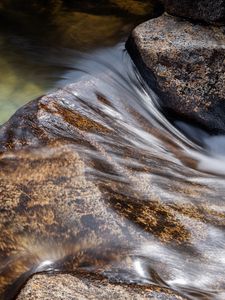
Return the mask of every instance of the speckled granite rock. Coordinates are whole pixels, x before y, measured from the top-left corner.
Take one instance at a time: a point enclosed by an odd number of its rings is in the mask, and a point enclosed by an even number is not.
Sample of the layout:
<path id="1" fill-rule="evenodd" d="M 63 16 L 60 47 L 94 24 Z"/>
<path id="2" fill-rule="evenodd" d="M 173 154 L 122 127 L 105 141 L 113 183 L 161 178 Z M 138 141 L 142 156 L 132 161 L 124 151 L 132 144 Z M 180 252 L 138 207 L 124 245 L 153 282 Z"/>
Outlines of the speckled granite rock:
<path id="1" fill-rule="evenodd" d="M 186 227 L 175 215 L 173 209 L 168 207 L 152 189 L 150 173 L 155 169 L 159 173 L 155 155 L 152 156 L 141 147 L 131 146 L 132 134 L 126 127 L 112 119 L 112 112 L 116 114 L 119 110 L 122 116 L 129 113 L 128 109 L 117 95 L 111 101 L 106 96 L 96 94 L 96 86 L 101 85 L 101 81 L 96 78 L 72 84 L 31 102 L 20 109 L 5 125 L 0 127 L 0 282 L 0 299 L 12 300 L 25 282 L 35 273 L 48 270 L 52 266 L 58 270 L 69 273 L 88 265 L 98 274 L 104 273 L 110 280 L 119 276 L 120 282 L 130 282 L 130 276 L 135 280 L 136 273 L 129 253 L 148 242 L 157 240 L 162 243 L 179 247 L 194 239 L 190 234 L 190 226 Z M 70 299 L 69 295 L 76 289 L 75 284 L 84 289 L 81 280 L 58 276 L 38 281 L 32 280 L 19 299 Z M 188 182 L 185 186 L 184 197 L 189 193 L 200 201 L 200 197 L 204 199 L 205 188 Z M 138 128 L 144 128 L 151 133 L 152 127 L 139 115 L 131 111 L 127 118 Z M 164 271 L 165 267 L 159 261 L 152 268 L 167 278 L 169 273 Z M 114 288 L 120 296 L 122 292 L 133 295 L 130 289 Z M 184 184 L 179 181 L 173 183 L 173 189 L 180 191 Z M 169 297 L 163 292 L 161 299 L 177 299 L 171 290 Z M 112 153 L 117 153 L 124 164 L 118 165 Z M 199 234 L 198 241 L 202 239 L 202 229 L 195 226 L 195 233 Z M 114 289 L 112 285 L 108 285 L 110 288 L 101 291 L 107 296 Z M 127 168 L 131 159 L 142 165 Z M 152 293 L 156 292 L 160 295 L 156 286 L 150 286 L 148 291 Z M 133 183 L 128 185 L 114 178 L 123 178 Z M 93 284 L 92 292 L 99 293 L 100 281 L 97 288 Z M 42 291 L 36 288 L 45 283 Z M 184 208 L 184 214 L 189 213 L 189 208 Z M 166 161 L 164 167 L 168 168 L 170 163 Z M 98 294 L 93 294 L 94 299 L 98 299 Z M 102 141 L 111 141 L 109 145 Z M 134 289 L 134 300 L 137 294 Z M 115 105 L 115 111 L 110 101 Z M 160 166 L 164 165 L 161 159 Z M 64 294 L 66 298 L 60 298 Z M 185 170 L 185 174 L 190 172 Z"/>
<path id="2" fill-rule="evenodd" d="M 145 300 L 149 299 L 160 300 L 184 300 L 186 299 L 170 292 L 169 290 L 155 287 L 153 290 L 151 287 L 140 287 L 132 285 L 123 285 L 110 283 L 105 279 L 95 277 L 97 276 L 86 275 L 72 276 L 68 274 L 51 276 L 45 275 L 37 275 L 32 278 L 18 296 L 17 300 L 76 300 L 103 300 L 110 300 L 114 299 L 123 300 Z"/>
<path id="3" fill-rule="evenodd" d="M 149 84 L 160 97 L 161 101 L 161 105 L 167 115 L 171 116 L 195 123 L 212 132 L 219 133 L 225 133 L 225 36 L 223 27 L 217 27 L 196 25 L 182 19 L 170 16 L 166 14 L 158 18 L 150 20 L 140 25 L 133 30 L 132 34 L 127 43 L 127 48 L 137 67 L 142 75 Z"/>
<path id="4" fill-rule="evenodd" d="M 87 276 L 74 278 L 68 275 L 58 275 L 52 278 L 35 276 L 24 289 L 19 299 L 83 299 L 78 297 L 70 298 L 75 293 L 84 295 L 93 299 L 106 299 L 113 290 L 119 299 L 126 294 L 132 299 L 139 299 L 137 295 L 149 295 L 155 299 L 177 299 L 175 289 L 186 295 L 180 288 L 166 283 L 176 276 L 177 266 L 181 266 L 184 273 L 203 258 L 194 256 L 191 249 L 209 249 L 213 254 L 215 242 L 207 243 L 211 226 L 220 226 L 224 230 L 224 219 L 218 212 L 209 210 L 211 201 L 215 198 L 214 183 L 208 189 L 200 183 L 183 180 L 173 180 L 170 175 L 161 182 L 158 178 L 176 170 L 175 161 L 163 160 L 159 150 L 151 152 L 151 147 L 145 148 L 130 144 L 134 133 L 128 129 L 133 126 L 146 132 L 162 142 L 164 155 L 170 151 L 181 160 L 180 148 L 170 138 L 168 131 L 160 132 L 146 119 L 127 105 L 136 96 L 132 93 L 125 99 L 125 93 L 113 95 L 113 89 L 100 89 L 102 81 L 95 78 L 75 83 L 32 101 L 20 109 L 4 126 L 0 127 L 0 299 L 9 300 L 13 299 L 22 286 L 33 274 L 51 269 L 69 273 L 88 267 L 105 277 L 94 283 Z M 171 292 L 160 290 L 155 286 L 128 288 L 126 283 L 140 279 L 139 270 L 133 267 L 138 252 L 146 258 L 146 276 L 159 285 L 171 287 Z M 183 178 L 196 176 L 196 172 L 178 163 L 179 173 Z M 224 277 L 213 265 L 213 275 L 217 287 Z M 124 287 L 109 284 L 106 278 L 124 283 Z M 221 195 L 218 199 L 218 208 L 223 209 L 224 199 Z M 145 249 L 146 243 L 158 251 Z M 168 189 L 171 200 L 168 206 L 168 196 L 164 189 Z M 120 116 L 128 119 L 127 123 L 120 122 Z M 177 210 L 182 218 L 177 218 Z M 103 92 L 96 95 L 96 90 Z M 185 248 L 191 252 L 181 251 Z M 91 287 L 86 292 L 86 286 Z M 136 105 L 139 98 L 135 99 Z M 191 200 L 190 206 L 187 199 Z"/>
<path id="5" fill-rule="evenodd" d="M 225 24 L 225 0 L 194 0 L 196 1 L 190 0 L 163 0 L 165 7 L 166 11 L 171 14 L 177 16 L 188 18 L 199 21 L 204 21 L 204 22 L 220 24 Z"/>

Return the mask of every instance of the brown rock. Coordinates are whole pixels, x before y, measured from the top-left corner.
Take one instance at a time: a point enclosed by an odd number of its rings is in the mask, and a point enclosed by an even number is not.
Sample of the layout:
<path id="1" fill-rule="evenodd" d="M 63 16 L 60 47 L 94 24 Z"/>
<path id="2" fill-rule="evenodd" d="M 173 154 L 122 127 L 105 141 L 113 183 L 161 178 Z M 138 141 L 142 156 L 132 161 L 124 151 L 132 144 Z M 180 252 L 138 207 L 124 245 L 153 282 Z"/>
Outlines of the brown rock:
<path id="1" fill-rule="evenodd" d="M 186 300 L 178 295 L 172 293 L 167 289 L 152 287 L 129 285 L 114 284 L 110 283 L 105 279 L 93 275 L 81 274 L 74 276 L 67 274 L 61 274 L 52 276 L 46 275 L 37 275 L 32 278 L 18 296 L 17 300 L 69 300 L 92 300 L 103 300 L 101 299 L 110 300 L 114 299 L 123 300 L 145 300 L 149 299 L 160 300 Z"/>
<path id="2" fill-rule="evenodd" d="M 141 162 L 145 157 L 147 151 L 130 146 L 128 132 L 103 110 L 97 110 L 103 103 L 108 109 L 113 108 L 107 98 L 95 94 L 98 78 L 76 83 L 33 101 L 21 108 L 0 130 L 0 266 L 0 298 L 6 300 L 13 299 L 26 280 L 35 273 L 48 270 L 49 266 L 46 262 L 63 272 L 72 272 L 85 266 L 91 268 L 97 273 L 108 272 L 110 278 L 118 279 L 125 283 L 131 277 L 123 276 L 133 270 L 132 258 L 128 255 L 139 245 L 157 239 L 161 243 L 177 245 L 189 243 L 190 233 L 174 214 L 173 209 L 168 208 L 151 189 L 149 169 L 145 164 L 137 170 L 128 164 L 131 159 Z M 56 299 L 65 294 L 64 300 L 74 291 L 78 294 L 78 290 L 71 286 L 77 284 L 84 291 L 83 280 L 57 276 L 48 280 L 44 276 L 38 281 L 32 280 L 22 294 L 22 299 Z M 100 280 L 97 286 L 93 285 L 92 292 L 107 296 L 111 287 L 120 298 L 123 292 L 137 299 L 137 293 L 130 288 L 114 287 L 110 284 L 100 293 Z M 177 299 L 174 293 L 165 294 L 158 292 L 157 286 L 149 286 L 150 296 L 156 291 L 162 299 Z M 114 97 L 113 105 L 121 112 L 123 108 L 121 99 Z M 111 151 L 115 151 L 124 162 L 124 166 L 117 163 Z M 128 185 L 114 178 L 123 178 L 132 182 Z M 140 123 L 145 121 L 134 114 L 133 119 Z M 109 147 L 103 140 L 112 142 Z M 39 285 L 44 285 L 43 289 L 37 290 Z M 92 101 L 82 101 L 86 97 Z M 63 290 L 61 278 L 65 284 Z M 99 294 L 93 294 L 96 300 Z M 155 162 L 150 168 L 154 169 Z M 142 288 L 138 288 L 141 294 Z"/>
<path id="3" fill-rule="evenodd" d="M 128 129 L 135 123 L 137 129 L 143 130 L 162 142 L 164 156 L 166 150 L 181 154 L 180 148 L 170 139 L 167 131 L 161 133 L 128 103 L 133 100 L 134 94 L 128 93 L 129 98 L 123 98 L 125 93 L 120 94 L 118 89 L 115 98 L 111 90 L 100 89 L 102 81 L 96 78 L 73 84 L 29 103 L 19 110 L 0 130 L 0 299 L 13 300 L 23 284 L 34 274 L 46 271 L 60 271 L 68 274 L 50 277 L 46 276 L 34 276 L 24 289 L 18 299 L 72 299 L 72 295 L 78 295 L 74 299 L 82 299 L 83 294 L 87 299 L 105 299 L 109 297 L 122 299 L 123 295 L 131 299 L 147 298 L 172 300 L 179 298 L 174 290 L 180 291 L 184 297 L 193 289 L 183 289 L 178 285 L 169 285 L 181 265 L 184 275 L 197 264 L 196 273 L 202 277 L 205 267 L 212 281 L 212 286 L 199 286 L 203 289 L 217 289 L 223 291 L 224 269 L 209 260 L 204 264 L 204 252 L 206 248 L 211 253 L 219 250 L 216 238 L 212 239 L 212 229 L 216 226 L 224 231 L 223 197 L 218 197 L 216 204 L 219 210 L 212 208 L 212 204 L 215 197 L 215 182 L 208 183 L 207 187 L 200 182 L 185 179 L 200 174 L 178 163 L 179 173 L 185 180 L 172 180 L 177 167 L 173 160 L 164 159 L 161 154 L 134 143 L 134 132 Z M 134 262 L 143 256 L 146 269 L 144 276 L 156 285 L 141 286 L 136 285 L 128 286 L 130 282 L 143 282 L 143 276 L 134 266 Z M 75 278 L 68 275 L 81 269 L 94 272 L 96 276 L 103 275 L 113 282 L 120 282 L 120 285 L 111 284 L 107 279 L 92 277 L 88 274 L 77 274 Z M 153 246 L 153 252 L 143 246 L 147 244 Z M 168 288 L 168 290 L 158 289 L 157 284 Z M 121 115 L 127 123 L 121 122 Z M 203 253 L 195 252 L 199 248 Z"/>
<path id="4" fill-rule="evenodd" d="M 159 96 L 161 106 L 169 116 L 175 116 L 184 120 L 194 122 L 206 129 L 212 132 L 221 133 L 225 133 L 225 41 L 224 28 L 196 25 L 182 19 L 173 17 L 168 15 L 164 15 L 158 18 L 150 20 L 136 27 L 127 43 L 127 48 L 137 67 L 144 78 L 147 82 Z"/>
<path id="5" fill-rule="evenodd" d="M 194 0 L 196 1 L 190 0 L 163 0 L 167 12 L 175 16 L 178 16 L 187 18 L 198 21 L 203 21 L 208 23 L 225 24 L 225 0 Z"/>

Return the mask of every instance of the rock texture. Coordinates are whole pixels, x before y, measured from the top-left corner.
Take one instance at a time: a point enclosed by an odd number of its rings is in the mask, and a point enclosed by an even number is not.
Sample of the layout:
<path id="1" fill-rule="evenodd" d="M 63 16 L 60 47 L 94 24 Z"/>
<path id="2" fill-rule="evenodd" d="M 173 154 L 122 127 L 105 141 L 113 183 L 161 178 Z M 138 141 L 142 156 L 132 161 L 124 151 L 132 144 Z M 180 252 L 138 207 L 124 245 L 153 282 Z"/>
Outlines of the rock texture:
<path id="1" fill-rule="evenodd" d="M 96 94 L 97 78 L 73 84 L 29 103 L 18 111 L 0 130 L 0 267 L 0 298 L 6 300 L 13 299 L 22 286 L 34 273 L 55 270 L 71 273 L 82 269 L 91 270 L 98 274 L 103 274 L 112 281 L 123 282 L 125 287 L 115 286 L 103 281 L 104 288 L 99 292 L 100 282 L 85 281 L 65 275 L 52 277 L 34 277 L 23 291 L 19 299 L 49 299 L 63 297 L 68 300 L 72 292 L 79 294 L 75 284 L 89 297 L 86 286 L 90 286 L 90 290 L 106 297 L 113 291 L 120 297 L 123 292 L 131 299 L 137 297 L 137 291 L 146 295 L 159 295 L 159 299 L 178 299 L 175 291 L 160 293 L 156 286 L 134 288 L 130 289 L 125 284 L 140 278 L 134 268 L 134 261 L 139 252 L 143 257 L 142 245 L 149 243 L 161 251 L 147 251 L 147 274 L 156 284 L 164 286 L 166 281 L 172 280 L 176 274 L 176 265 L 182 265 L 182 271 L 187 264 L 195 264 L 201 257 L 191 249 L 201 249 L 201 245 L 206 241 L 204 247 L 213 251 L 213 245 L 207 245 L 207 236 L 211 225 L 223 227 L 223 218 L 215 211 L 211 215 L 210 204 L 215 194 L 212 186 L 208 189 L 200 183 L 180 179 L 192 175 L 192 171 L 184 166 L 179 169 L 180 180 L 173 181 L 170 176 L 164 178 L 164 173 L 174 174 L 176 166 L 171 158 L 163 160 L 158 151 L 151 152 L 151 148 L 137 146 L 144 136 L 138 138 L 130 128 L 151 134 L 163 144 L 163 158 L 168 148 L 176 154 L 180 148 L 169 139 L 168 132 L 160 134 L 147 120 L 128 104 L 134 99 L 134 94 L 130 94 L 129 101 L 124 104 L 124 94 L 115 97 Z M 215 267 L 211 269 L 217 285 L 223 277 Z M 166 187 L 172 196 L 168 204 L 168 197 L 164 191 Z M 222 207 L 224 199 L 220 197 L 217 204 Z M 159 176 L 164 179 L 160 188 Z M 182 217 L 177 218 L 177 210 Z M 191 204 L 186 200 L 191 198 Z M 128 123 L 120 121 L 126 119 Z M 165 252 L 165 257 L 160 255 Z"/>
<path id="2" fill-rule="evenodd" d="M 166 14 L 158 18 L 150 20 L 140 25 L 134 29 L 130 38 L 127 43 L 127 48 L 137 67 L 144 78 L 159 96 L 161 101 L 160 103 L 166 114 L 170 116 L 193 122 L 214 133 L 225 133 L 225 41 L 224 28 L 205 26 L 194 24 L 179 18 L 173 17 Z"/>
<path id="3" fill-rule="evenodd" d="M 45 275 L 37 275 L 32 278 L 18 296 L 17 300 L 69 300 L 109 300 L 115 299 L 122 300 L 186 300 L 178 295 L 173 294 L 167 289 L 161 289 L 156 287 L 152 287 L 129 285 L 113 284 L 108 282 L 106 279 L 88 274 L 78 274 L 78 276 L 73 276 L 68 274 L 51 276 Z"/>
<path id="4" fill-rule="evenodd" d="M 165 10 L 170 14 L 176 16 L 187 18 L 197 21 L 201 21 L 209 23 L 218 24 L 225 24 L 225 0 L 194 0 L 196 1 L 190 0 L 163 0 L 165 6 Z"/>
<path id="5" fill-rule="evenodd" d="M 66 272 L 72 272 L 81 268 L 91 268 L 97 275 L 105 271 L 112 280 L 118 278 L 124 282 L 128 281 L 132 272 L 133 261 L 128 254 L 144 243 L 157 239 L 161 243 L 177 245 L 189 243 L 190 233 L 176 217 L 171 209 L 166 206 L 151 189 L 149 172 L 157 166 L 155 155 L 147 158 L 148 164 L 144 163 L 146 151 L 131 144 L 132 134 L 125 126 L 112 117 L 112 112 L 125 115 L 124 107 L 120 98 L 114 98 L 112 103 L 102 95 L 95 94 L 97 79 L 76 83 L 33 101 L 21 108 L 0 130 L 0 207 L 0 298 L 6 300 L 13 299 L 24 283 L 34 273 L 54 269 Z M 32 280 L 22 294 L 22 299 L 49 299 L 49 292 L 54 299 L 65 294 L 64 300 L 73 291 L 80 292 L 72 286 L 72 282 L 83 289 L 81 280 L 55 276 L 49 279 L 41 289 L 37 291 L 41 278 Z M 137 297 L 137 292 L 109 285 L 99 294 L 108 296 L 112 289 L 120 296 L 123 290 L 127 295 Z M 146 121 L 137 114 L 127 115 L 137 127 L 143 125 L 148 131 Z M 198 198 L 194 186 L 190 184 L 185 187 Z M 69 287 L 62 290 L 58 285 L 62 278 Z M 138 168 L 129 164 L 130 160 L 138 162 Z M 171 292 L 168 299 L 177 299 L 176 294 Z M 172 187 L 179 190 L 182 182 L 178 182 Z M 98 292 L 99 288 L 93 283 L 92 292 Z M 152 286 L 149 291 L 157 291 L 156 287 Z M 123 164 L 116 163 L 118 158 Z M 156 267 L 161 265 L 157 262 Z"/>

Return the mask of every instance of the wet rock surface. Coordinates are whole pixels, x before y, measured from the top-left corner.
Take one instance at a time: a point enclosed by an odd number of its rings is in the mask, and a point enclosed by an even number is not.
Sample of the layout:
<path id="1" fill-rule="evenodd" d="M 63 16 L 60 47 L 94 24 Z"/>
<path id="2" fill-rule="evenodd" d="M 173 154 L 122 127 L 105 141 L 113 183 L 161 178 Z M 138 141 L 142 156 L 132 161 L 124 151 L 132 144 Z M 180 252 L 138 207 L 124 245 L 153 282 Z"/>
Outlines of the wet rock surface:
<path id="1" fill-rule="evenodd" d="M 56 263 L 55 269 L 70 272 L 85 266 L 96 268 L 96 274 L 106 270 L 114 278 L 113 271 L 124 267 L 128 274 L 132 266 L 132 260 L 125 261 L 130 249 L 147 242 L 149 234 L 158 236 L 161 242 L 178 244 L 189 239 L 189 233 L 165 206 L 158 201 L 158 197 L 150 190 L 149 177 L 140 178 L 139 172 L 119 166 L 112 156 L 108 156 L 107 149 L 102 141 L 112 139 L 113 143 L 110 149 L 124 153 L 124 159 L 140 159 L 140 152 L 132 151 L 126 141 L 126 135 L 122 128 L 119 135 L 117 124 L 99 110 L 97 114 L 93 103 L 111 104 L 102 96 L 96 96 L 94 90 L 97 80 L 84 80 L 33 101 L 22 107 L 0 130 L 1 149 L 0 166 L 0 200 L 1 206 L 0 215 L 0 262 L 3 267 L 0 271 L 0 291 L 1 299 L 12 299 L 24 283 L 33 273 L 44 271 L 45 262 Z M 88 299 L 101 299 L 100 294 L 109 299 L 112 291 L 122 299 L 122 292 L 130 299 L 140 299 L 140 293 L 150 298 L 155 294 L 154 299 L 181 299 L 173 292 L 164 293 L 152 285 L 146 293 L 145 288 L 126 288 L 114 286 L 107 283 L 105 289 L 100 288 L 100 279 L 97 284 L 88 279 L 89 283 L 81 283 L 84 280 L 65 275 L 52 277 L 33 277 L 18 299 L 52 299 L 54 293 L 54 299 L 70 299 L 72 292 L 76 293 L 77 297 L 71 299 L 83 299 L 80 292 L 84 291 Z M 141 180 L 135 195 L 133 188 L 125 190 L 122 182 L 105 177 L 106 172 L 113 172 L 114 176 L 124 176 L 133 182 L 134 186 Z M 152 198 L 148 206 L 142 204 L 141 197 Z M 88 169 L 103 175 L 94 177 L 89 174 Z M 84 97 L 91 97 L 90 106 L 81 99 Z M 86 284 L 92 289 L 85 292 Z M 118 98 L 117 108 L 122 103 Z M 143 172 L 148 172 L 145 165 Z M 90 295 L 91 291 L 98 294 Z M 62 289 L 62 282 L 66 283 Z M 90 155 L 91 151 L 97 154 Z M 117 146 L 118 141 L 122 146 Z"/>
<path id="2" fill-rule="evenodd" d="M 132 135 L 124 124 L 116 121 L 107 112 L 113 109 L 113 104 L 121 113 L 123 109 L 121 99 L 114 99 L 112 103 L 102 95 L 95 94 L 97 80 L 86 80 L 69 86 L 35 100 L 19 110 L 0 130 L 1 141 L 0 172 L 0 262 L 2 267 L 0 275 L 0 289 L 1 297 L 8 300 L 14 297 L 24 283 L 34 273 L 44 271 L 46 267 L 70 273 L 83 267 L 92 267 L 98 275 L 104 271 L 111 280 L 117 280 L 117 273 L 122 282 L 127 282 L 132 274 L 134 257 L 129 255 L 136 248 L 148 242 L 156 243 L 156 247 L 170 246 L 191 249 L 206 240 L 208 224 L 223 226 L 223 220 L 214 213 L 212 220 L 205 193 L 210 200 L 209 190 L 201 184 L 179 180 L 167 185 L 171 192 L 179 193 L 178 201 L 168 205 L 166 199 L 152 187 L 157 181 L 152 174 L 159 174 L 175 167 L 168 161 L 164 162 L 143 149 L 131 144 Z M 101 280 L 96 282 L 78 277 L 73 278 L 67 275 L 57 275 L 53 277 L 34 277 L 23 291 L 19 299 L 51 299 L 53 294 L 55 299 L 66 296 L 59 299 L 70 299 L 72 291 L 79 294 L 77 287 L 85 290 L 87 283 L 92 291 L 107 298 L 112 291 L 122 299 L 122 293 L 133 299 L 139 299 L 138 294 L 151 299 L 180 299 L 174 291 L 161 291 L 155 286 L 130 288 L 112 285 L 103 280 L 105 287 L 100 289 Z M 160 282 L 157 272 L 166 280 L 171 276 L 163 262 L 153 260 L 153 281 Z M 135 122 L 153 134 L 158 135 L 145 119 L 131 110 L 132 124 Z M 193 201 L 192 205 L 182 203 L 181 190 L 184 198 L 191 197 Z M 194 263 L 195 258 L 191 250 L 184 259 Z M 176 217 L 176 211 L 188 217 L 182 220 Z M 187 176 L 190 171 L 182 166 L 182 172 Z M 171 142 L 167 145 L 176 152 L 176 147 Z M 138 167 L 129 164 L 130 160 L 138 162 Z M 117 164 L 117 158 L 122 159 L 124 164 Z M 100 110 L 101 104 L 109 110 Z M 89 293 L 84 291 L 88 300 Z M 92 101 L 83 101 L 84 97 Z M 71 299 L 84 299 L 80 297 Z M 98 299 L 96 294 L 93 299 Z M 117 153 L 118 157 L 111 153 Z"/>
<path id="3" fill-rule="evenodd" d="M 145 300 L 149 299 L 160 300 L 186 300 L 178 295 L 173 295 L 169 290 L 152 287 L 129 285 L 114 284 L 98 276 L 89 275 L 81 273 L 73 276 L 68 274 L 64 274 L 51 276 L 45 275 L 37 275 L 32 278 L 18 296 L 17 300 L 52 300 L 53 298 L 56 300 L 81 300 L 92 299 L 103 300 L 101 299 L 110 300 L 114 299 L 125 300 Z"/>
<path id="4" fill-rule="evenodd" d="M 98 79 L 78 82 L 29 103 L 19 110 L 0 130 L 0 298 L 6 300 L 13 299 L 20 292 L 17 299 L 113 299 L 153 299 L 178 300 L 186 297 L 177 295 L 176 290 L 183 295 L 213 298 L 218 290 L 224 292 L 224 268 L 218 258 L 223 257 L 224 208 L 224 198 L 222 194 L 215 200 L 221 186 L 203 174 L 198 182 L 199 172 L 182 165 L 184 154 L 180 151 L 180 144 L 170 140 L 169 131 L 160 131 L 129 103 L 135 95 L 130 93 L 130 101 L 123 106 L 124 93 L 114 99 L 98 92 Z M 169 68 L 170 61 L 160 52 L 153 55 L 160 57 L 160 67 L 155 71 L 167 88 L 163 93 L 170 94 L 170 87 L 165 78 L 180 82 L 172 88 L 173 98 L 178 89 L 178 96 L 184 93 L 178 88 L 185 79 L 182 74 L 188 76 L 182 68 L 180 56 L 184 62 L 192 57 L 197 69 L 201 69 L 201 64 L 194 54 L 181 54 L 191 40 L 186 39 L 197 31 L 199 27 L 186 27 L 185 22 L 179 20 L 185 42 L 182 48 L 172 29 L 174 23 L 165 16 L 155 21 L 161 31 L 161 37 L 153 37 L 157 47 L 166 54 L 170 51 L 164 43 L 162 27 L 165 23 L 171 27 L 170 42 L 173 46 L 172 57 L 183 72 L 177 72 L 175 80 Z M 194 104 L 188 107 L 178 101 L 174 107 L 181 107 L 188 111 L 186 118 L 193 119 L 193 111 L 198 114 L 202 107 L 209 113 L 210 102 L 201 102 L 201 96 L 213 91 L 213 87 L 204 94 L 201 87 Z M 222 59 L 217 46 L 222 34 L 218 28 L 206 32 L 215 46 L 216 68 Z M 65 272 L 68 274 L 42 275 L 32 275 L 47 271 Z M 207 70 L 214 67 L 214 56 L 209 53 Z M 215 82 L 223 89 L 223 77 Z M 206 46 L 203 35 L 197 36 L 203 38 L 202 57 Z M 205 126 L 205 116 L 202 112 L 200 123 Z M 223 90 L 215 98 L 222 101 Z M 146 141 L 152 134 L 152 145 Z M 147 279 L 148 285 L 137 285 Z M 211 125 L 213 130 L 218 130 L 218 125 Z M 80 270 L 93 271 L 81 274 Z M 152 72 L 150 83 L 156 75 Z M 202 79 L 201 72 L 196 74 Z M 156 81 L 155 90 L 159 90 Z M 204 175 L 208 181 L 204 183 Z M 27 283 L 20 293 L 21 287 Z"/>
<path id="5" fill-rule="evenodd" d="M 170 16 L 166 14 L 158 18 L 150 20 L 136 27 L 127 43 L 127 48 L 141 74 L 147 82 L 160 97 L 160 103 L 167 116 L 179 118 L 196 124 L 213 133 L 225 133 L 225 42 L 224 27 L 205 26 L 191 23 L 182 19 Z"/>
<path id="6" fill-rule="evenodd" d="M 163 0 L 165 6 L 165 10 L 171 15 L 183 17 L 191 19 L 197 21 L 201 21 L 209 23 L 218 24 L 225 24 L 225 0 L 194 0 L 196 1 L 190 0 Z"/>

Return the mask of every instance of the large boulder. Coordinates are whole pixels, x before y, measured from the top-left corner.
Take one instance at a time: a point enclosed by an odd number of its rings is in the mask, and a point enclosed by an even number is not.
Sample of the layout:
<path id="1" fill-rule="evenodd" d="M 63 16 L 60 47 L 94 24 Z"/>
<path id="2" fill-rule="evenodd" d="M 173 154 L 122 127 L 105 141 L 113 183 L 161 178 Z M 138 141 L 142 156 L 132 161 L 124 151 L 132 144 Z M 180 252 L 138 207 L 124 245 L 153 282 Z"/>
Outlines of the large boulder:
<path id="1" fill-rule="evenodd" d="M 150 20 L 140 25 L 134 29 L 126 45 L 129 52 L 141 74 L 147 82 L 160 97 L 160 105 L 167 115 L 173 119 L 174 117 L 194 123 L 214 133 L 225 133 L 225 42 L 224 27 L 205 26 L 191 23 L 185 20 L 164 14 L 164 15 L 158 18 Z"/>
<path id="2" fill-rule="evenodd" d="M 214 225 L 223 228 L 224 219 L 212 206 L 210 201 L 215 198 L 214 181 L 207 187 L 190 179 L 198 173 L 180 164 L 181 157 L 180 146 L 175 144 L 167 131 L 158 132 L 157 127 L 141 114 L 137 113 L 138 102 L 134 93 L 121 93 L 118 87 L 105 89 L 102 80 L 95 79 L 78 82 L 29 103 L 20 109 L 0 130 L 0 281 L 0 298 L 9 300 L 14 298 L 24 284 L 35 273 L 47 271 L 60 271 L 68 274 L 51 276 L 35 276 L 27 283 L 18 300 L 79 299 L 129 299 L 185 299 L 190 290 L 189 283 L 198 289 L 203 270 L 207 269 L 212 287 L 217 289 L 224 277 L 220 262 L 218 266 L 212 261 L 219 251 L 217 241 L 211 238 Z M 77 273 L 79 269 L 94 272 L 96 276 L 103 276 L 98 279 Z M 143 278 L 142 265 L 142 257 L 144 270 L 144 283 L 146 278 L 155 285 L 136 285 Z M 215 255 L 203 265 L 205 248 Z M 183 290 L 178 282 L 190 275 L 188 284 L 184 283 Z M 218 197 L 217 204 L 220 209 L 224 204 L 224 197 Z M 179 181 L 173 175 L 179 167 Z M 172 155 L 177 156 L 178 164 L 171 159 Z M 209 289 L 209 280 L 201 289 Z M 194 251 L 201 248 L 204 253 Z M 183 295 L 177 297 L 176 290 Z M 168 287 L 161 290 L 156 286 Z M 189 272 L 194 268 L 197 273 Z M 135 106 L 128 106 L 134 101 Z M 188 182 L 186 176 L 191 177 Z"/>
<path id="3" fill-rule="evenodd" d="M 145 149 L 131 145 L 132 134 L 124 123 L 111 116 L 125 115 L 123 104 L 120 97 L 113 97 L 112 103 L 103 94 L 99 95 L 95 92 L 101 81 L 97 79 L 84 80 L 33 101 L 21 108 L 0 130 L 0 272 L 0 298 L 6 300 L 13 299 L 22 286 L 33 274 L 54 269 L 68 273 L 73 272 L 82 267 L 100 274 L 104 271 L 105 276 L 124 283 L 117 286 L 108 283 L 102 278 L 94 282 L 86 276 L 74 278 L 68 275 L 51 277 L 34 277 L 20 295 L 19 299 L 108 299 L 112 294 L 121 300 L 123 293 L 129 299 L 140 299 L 138 293 L 149 299 L 186 299 L 178 296 L 173 290 L 160 290 L 155 286 L 139 287 L 135 286 L 127 287 L 125 283 L 135 280 L 136 273 L 133 269 L 133 258 L 128 256 L 138 247 L 156 239 L 160 243 L 179 247 L 180 243 L 187 243 L 190 238 L 189 230 L 174 216 L 173 208 L 169 209 L 152 189 L 149 181 L 154 168 L 158 169 L 155 156 L 151 158 L 155 161 L 149 166 L 145 163 L 141 164 L 147 154 Z M 128 117 L 137 128 L 147 123 L 136 114 Z M 165 271 L 159 262 L 154 264 L 160 274 Z M 130 160 L 139 162 L 133 167 L 129 165 Z M 153 281 L 159 282 L 158 275 L 153 275 Z M 192 183 L 187 189 L 195 190 Z M 181 183 L 177 182 L 177 190 Z M 118 158 L 123 164 L 117 163 Z M 147 159 L 149 165 L 151 157 Z M 132 184 L 126 184 L 131 180 Z"/>
<path id="4" fill-rule="evenodd" d="M 166 11 L 171 14 L 175 16 L 179 16 L 192 19 L 198 21 L 203 21 L 208 23 L 225 24 L 225 0 L 194 0 L 196 1 L 190 0 L 163 0 L 165 7 Z"/>
<path id="5" fill-rule="evenodd" d="M 31 102 L 20 109 L 0 130 L 0 299 L 9 300 L 14 299 L 23 285 L 30 279 L 20 295 L 18 300 L 79 299 L 140 299 L 139 295 L 144 299 L 182 300 L 193 296 L 212 295 L 212 290 L 224 291 L 224 270 L 222 262 L 217 259 L 223 250 L 224 216 L 220 214 L 224 207 L 223 186 L 219 186 L 216 177 L 207 182 L 207 186 L 202 185 L 203 177 L 198 181 L 199 172 L 193 170 L 180 163 L 183 153 L 168 131 L 160 130 L 146 116 L 142 105 L 138 106 L 141 99 L 139 92 L 120 90 L 119 86 L 106 86 L 102 79 L 95 78 L 91 80 L 82 80 Z M 51 277 L 42 275 L 32 277 L 35 273 L 48 272 L 64 272 Z M 87 273 L 83 275 L 77 273 L 81 269 Z M 107 81 L 107 73 L 103 77 Z M 214 203 L 215 195 L 219 195 Z M 139 286 L 139 282 L 147 284 Z M 165 287 L 160 290 L 157 286 Z"/>

